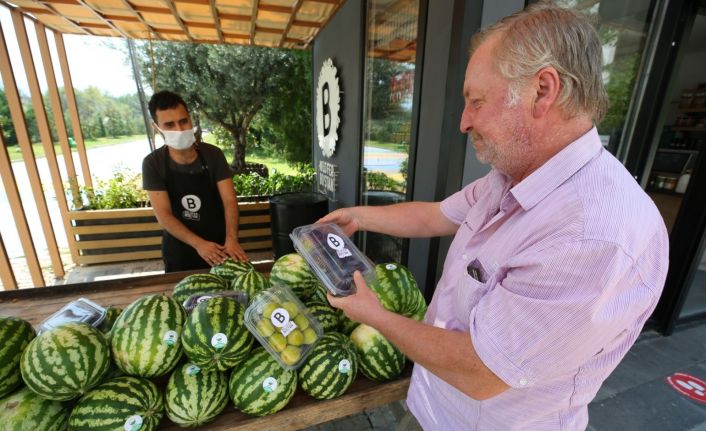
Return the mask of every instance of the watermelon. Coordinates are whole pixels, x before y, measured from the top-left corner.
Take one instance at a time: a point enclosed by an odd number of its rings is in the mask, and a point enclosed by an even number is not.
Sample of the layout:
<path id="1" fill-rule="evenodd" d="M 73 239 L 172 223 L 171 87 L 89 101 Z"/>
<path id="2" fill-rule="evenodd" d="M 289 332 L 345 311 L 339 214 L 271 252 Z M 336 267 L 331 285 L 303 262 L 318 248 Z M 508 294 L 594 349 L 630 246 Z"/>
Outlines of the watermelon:
<path id="1" fill-rule="evenodd" d="M 312 295 L 306 300 L 317 301 L 322 302 L 329 305 L 327 294 L 328 292 L 324 285 L 318 282 L 316 286 L 312 291 Z"/>
<path id="2" fill-rule="evenodd" d="M 230 286 L 231 290 L 234 290 L 246 292 L 250 301 L 256 296 L 256 294 L 270 287 L 270 283 L 265 275 L 256 271 L 252 271 L 238 277 L 231 282 Z"/>
<path id="3" fill-rule="evenodd" d="M 244 310 L 241 304 L 232 299 L 223 297 L 215 297 L 199 304 L 187 319 L 182 332 L 182 343 L 186 354 L 194 364 L 205 370 L 215 369 L 224 371 L 235 366 L 247 356 L 254 342 L 253 337 L 244 325 Z"/>
<path id="4" fill-rule="evenodd" d="M 218 276 L 225 280 L 228 284 L 237 277 L 251 271 L 255 270 L 254 266 L 250 262 L 244 261 L 235 261 L 231 258 L 227 258 L 222 264 L 211 267 L 210 273 Z"/>
<path id="5" fill-rule="evenodd" d="M 2 317 L 0 320 L 0 399 L 8 395 L 21 384 L 20 369 L 20 362 L 21 354 L 30 342 L 36 335 L 35 331 L 29 323 L 21 319 L 12 317 Z"/>
<path id="6" fill-rule="evenodd" d="M 44 399 L 26 387 L 19 390 L 13 394 L 4 398 L 0 399 L 0 429 L 10 431 L 60 431 L 65 430 L 69 412 L 60 402 Z"/>
<path id="7" fill-rule="evenodd" d="M 349 318 L 342 312 L 340 316 L 340 321 L 339 332 L 340 332 L 346 335 L 350 335 L 359 325 L 359 322 L 354 321 Z"/>
<path id="8" fill-rule="evenodd" d="M 227 282 L 219 276 L 214 274 L 192 274 L 183 279 L 174 286 L 172 297 L 181 305 L 187 299 L 192 295 L 197 294 L 229 290 Z"/>
<path id="9" fill-rule="evenodd" d="M 340 325 L 341 319 L 341 312 L 332 308 L 328 303 L 323 303 L 316 300 L 310 300 L 305 304 L 309 311 L 316 319 L 320 324 L 325 333 L 337 331 Z"/>
<path id="10" fill-rule="evenodd" d="M 298 379 L 303 390 L 311 396 L 317 399 L 330 399 L 343 395 L 356 378 L 358 366 L 358 357 L 354 346 L 349 338 L 339 333 L 332 332 L 324 335 L 313 349 L 298 374 Z"/>
<path id="11" fill-rule="evenodd" d="M 21 359 L 21 373 L 26 385 L 37 394 L 49 400 L 66 401 L 82 395 L 99 383 L 108 371 L 110 364 L 110 350 L 108 342 L 100 331 L 87 324 L 74 322 L 65 324 L 45 332 L 33 339 L 23 353 Z"/>
<path id="12" fill-rule="evenodd" d="M 167 374 L 175 367 L 181 356 L 182 350 L 180 337 L 185 316 L 182 306 L 173 299 L 162 295 L 153 295 L 140 298 L 128 306 L 118 318 L 114 326 L 111 344 L 115 364 L 125 373 L 131 375 L 150 378 Z"/>
<path id="13" fill-rule="evenodd" d="M 379 381 L 385 381 L 390 380 L 400 375 L 405 365 L 406 358 L 403 353 L 399 350 L 375 329 L 365 324 L 361 324 L 350 334 L 350 339 L 355 346 L 358 354 L 360 368 L 364 375 L 372 380 Z"/>
<path id="14" fill-rule="evenodd" d="M 174 371 L 167 384 L 165 395 L 165 404 L 167 416 L 176 424 L 183 427 L 192 427 L 204 424 L 212 420 L 226 408 L 228 401 L 228 380 L 225 374 L 218 370 L 204 371 L 194 364 L 187 363 Z"/>
<path id="15" fill-rule="evenodd" d="M 283 285 L 289 288 L 302 300 L 308 299 L 314 292 L 319 282 L 315 275 L 308 264 L 301 255 L 295 253 L 291 253 L 283 256 L 276 260 L 272 267 L 270 274 L 270 281 L 272 285 Z"/>
<path id="16" fill-rule="evenodd" d="M 386 309 L 410 318 L 421 321 L 426 313 L 426 303 L 422 294 L 417 285 L 416 281 L 410 271 L 402 265 L 395 263 L 388 263 L 375 265 L 376 280 L 369 286 L 377 295 L 381 303 Z"/>
<path id="17" fill-rule="evenodd" d="M 106 309 L 106 314 L 104 319 L 97 328 L 105 334 L 109 333 L 113 327 L 114 324 L 118 317 L 122 312 L 121 308 L 113 306 L 108 306 Z"/>
<path id="18" fill-rule="evenodd" d="M 163 416 L 164 406 L 163 396 L 156 386 L 147 379 L 126 376 L 115 378 L 102 384 L 82 397 L 74 408 L 69 418 L 69 431 L 152 431 L 156 429 Z"/>
<path id="19" fill-rule="evenodd" d="M 236 408 L 248 414 L 262 416 L 274 413 L 284 408 L 294 395 L 297 385 L 297 372 L 284 369 L 278 363 L 263 347 L 253 350 L 250 357 L 234 369 L 231 375 L 229 385 L 229 394 Z"/>

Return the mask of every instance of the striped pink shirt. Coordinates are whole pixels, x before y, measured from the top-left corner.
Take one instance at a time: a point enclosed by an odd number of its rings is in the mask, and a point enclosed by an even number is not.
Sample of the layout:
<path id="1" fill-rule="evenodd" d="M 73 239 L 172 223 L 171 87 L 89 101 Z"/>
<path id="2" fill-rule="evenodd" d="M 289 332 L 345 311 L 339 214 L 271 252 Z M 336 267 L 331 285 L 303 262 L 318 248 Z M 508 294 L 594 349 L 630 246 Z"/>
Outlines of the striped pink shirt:
<path id="1" fill-rule="evenodd" d="M 406 403 L 425 430 L 584 430 L 588 422 L 587 404 L 594 398 L 600 386 L 627 352 L 657 304 L 667 273 L 669 240 L 661 215 L 653 203 L 618 160 L 603 149 L 595 127 L 512 188 L 508 178 L 495 170 L 442 202 L 442 213 L 459 226 L 445 262 L 444 270 L 424 321 L 435 326 L 469 333 L 478 357 L 511 388 L 496 397 L 480 402 L 466 396 L 419 365 L 415 367 Z M 469 275 L 468 265 L 479 269 L 481 282 Z"/>

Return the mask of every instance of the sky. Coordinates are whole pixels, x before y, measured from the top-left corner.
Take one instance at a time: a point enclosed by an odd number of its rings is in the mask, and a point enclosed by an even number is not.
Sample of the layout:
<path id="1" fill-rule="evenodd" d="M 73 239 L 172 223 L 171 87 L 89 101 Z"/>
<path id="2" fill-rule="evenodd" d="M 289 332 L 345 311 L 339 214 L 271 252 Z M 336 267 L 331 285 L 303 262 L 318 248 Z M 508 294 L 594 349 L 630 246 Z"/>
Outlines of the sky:
<path id="1" fill-rule="evenodd" d="M 124 52 L 110 47 L 114 46 L 124 48 L 125 40 L 115 38 L 73 35 L 64 35 L 64 39 L 73 86 L 78 89 L 84 89 L 90 86 L 94 86 L 114 96 L 136 93 L 136 87 L 130 65 L 124 63 Z M 18 88 L 22 94 L 29 96 L 30 92 L 10 13 L 6 7 L 0 6 L 0 27 L 4 35 Z M 29 19 L 25 21 L 40 86 L 43 92 L 47 89 L 46 79 L 36 38 L 36 32 L 33 24 Z M 51 32 L 47 33 L 56 78 L 59 86 L 63 87 L 63 80 L 54 43 L 54 38 Z"/>

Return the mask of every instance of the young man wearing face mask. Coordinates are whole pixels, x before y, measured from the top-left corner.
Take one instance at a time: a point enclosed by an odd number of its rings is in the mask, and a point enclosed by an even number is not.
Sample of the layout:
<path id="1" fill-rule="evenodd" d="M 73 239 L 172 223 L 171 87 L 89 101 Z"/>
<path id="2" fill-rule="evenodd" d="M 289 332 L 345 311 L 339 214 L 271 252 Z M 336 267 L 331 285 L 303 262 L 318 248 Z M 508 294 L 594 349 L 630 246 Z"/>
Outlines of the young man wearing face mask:
<path id="1" fill-rule="evenodd" d="M 235 260 L 248 260 L 247 256 L 238 242 L 238 216 L 237 199 L 232 180 L 232 175 L 223 153 L 218 147 L 201 142 L 196 142 L 194 130 L 188 109 L 181 96 L 169 91 L 160 91 L 151 97 L 148 106 L 156 133 L 163 137 L 165 144 L 145 157 L 142 167 L 143 187 L 147 192 L 157 218 L 164 231 L 162 249 L 166 272 L 200 269 L 219 264 L 229 257 Z"/>

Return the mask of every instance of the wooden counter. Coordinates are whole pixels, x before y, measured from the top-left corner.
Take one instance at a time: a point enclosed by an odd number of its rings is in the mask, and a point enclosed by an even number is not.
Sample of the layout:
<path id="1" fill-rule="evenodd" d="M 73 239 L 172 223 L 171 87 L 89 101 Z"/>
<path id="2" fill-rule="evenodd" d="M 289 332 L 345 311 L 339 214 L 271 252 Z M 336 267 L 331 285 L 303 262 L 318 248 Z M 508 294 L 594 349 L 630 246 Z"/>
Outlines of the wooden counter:
<path id="1" fill-rule="evenodd" d="M 345 395 L 334 400 L 320 401 L 315 400 L 299 389 L 287 407 L 278 413 L 260 418 L 247 415 L 236 410 L 231 403 L 215 422 L 196 429 L 220 431 L 269 430 L 276 429 L 280 431 L 301 429 L 374 408 L 405 398 L 411 373 L 411 364 L 408 364 L 401 377 L 391 382 L 383 383 L 373 382 L 360 375 Z M 152 276 L 39 288 L 4 292 L 0 292 L 0 317 L 12 316 L 23 318 L 35 326 L 70 301 L 83 296 L 103 306 L 113 305 L 123 308 L 141 296 L 152 294 L 170 294 L 174 285 L 189 273 L 172 273 Z M 172 423 L 165 416 L 159 429 L 173 431 L 182 429 Z M 270 270 L 261 266 L 260 271 Z"/>

